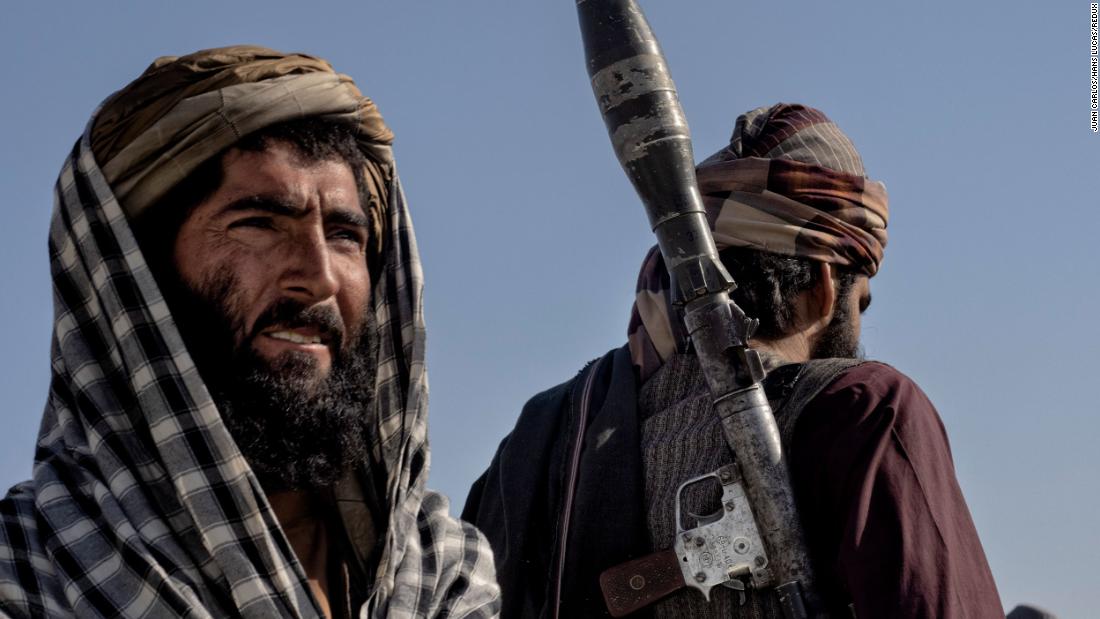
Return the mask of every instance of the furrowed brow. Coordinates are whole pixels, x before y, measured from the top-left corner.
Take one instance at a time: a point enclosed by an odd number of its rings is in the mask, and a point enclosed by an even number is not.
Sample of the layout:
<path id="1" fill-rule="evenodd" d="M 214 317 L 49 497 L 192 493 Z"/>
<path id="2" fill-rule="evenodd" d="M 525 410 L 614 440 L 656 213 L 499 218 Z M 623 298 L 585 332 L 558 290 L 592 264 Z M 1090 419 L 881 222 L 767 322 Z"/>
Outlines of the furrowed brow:
<path id="1" fill-rule="evenodd" d="M 298 218 L 308 215 L 309 209 L 277 196 L 265 195 L 254 195 L 241 198 L 230 203 L 223 209 L 223 213 L 228 213 L 248 211 L 259 211 L 274 215 Z M 324 214 L 325 223 L 366 228 L 369 222 L 365 214 L 358 208 L 335 208 Z"/>
<path id="2" fill-rule="evenodd" d="M 361 209 L 355 208 L 350 208 L 346 209 L 335 209 L 330 211 L 324 215 L 325 222 L 329 224 L 345 225 L 364 228 L 368 227 L 368 219 Z"/>
<path id="3" fill-rule="evenodd" d="M 226 213 L 246 211 L 260 211 L 275 215 L 294 217 L 300 217 L 306 214 L 308 210 L 278 196 L 262 195 L 254 195 L 238 199 L 227 205 L 223 211 Z"/>

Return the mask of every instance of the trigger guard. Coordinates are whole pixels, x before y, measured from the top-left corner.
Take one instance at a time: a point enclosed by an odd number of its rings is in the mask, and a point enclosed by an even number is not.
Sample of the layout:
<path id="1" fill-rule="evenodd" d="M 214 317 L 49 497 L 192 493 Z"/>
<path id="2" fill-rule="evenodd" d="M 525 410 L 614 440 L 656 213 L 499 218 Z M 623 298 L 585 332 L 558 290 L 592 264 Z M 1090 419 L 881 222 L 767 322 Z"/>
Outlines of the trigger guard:
<path id="1" fill-rule="evenodd" d="M 724 511 L 721 507 L 712 513 L 703 515 L 697 514 L 688 510 L 684 509 L 684 513 L 686 516 L 695 520 L 695 527 L 706 525 L 716 522 L 721 519 L 724 514 Z"/>

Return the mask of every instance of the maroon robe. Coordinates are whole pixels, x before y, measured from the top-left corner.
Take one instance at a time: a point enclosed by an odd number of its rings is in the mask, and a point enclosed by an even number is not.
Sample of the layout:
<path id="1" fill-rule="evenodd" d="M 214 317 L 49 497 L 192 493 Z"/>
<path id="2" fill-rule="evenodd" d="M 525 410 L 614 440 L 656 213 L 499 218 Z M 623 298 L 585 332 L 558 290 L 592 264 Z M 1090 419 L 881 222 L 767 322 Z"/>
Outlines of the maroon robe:
<path id="1" fill-rule="evenodd" d="M 945 429 L 933 405 L 914 382 L 890 366 L 879 363 L 867 363 L 848 370 L 806 405 L 796 426 L 789 455 L 795 489 L 818 570 L 819 587 L 842 592 L 853 601 L 857 617 L 935 617 L 945 619 L 968 617 L 1005 617 L 1000 599 L 976 530 L 957 481 Z"/>
<path id="2" fill-rule="evenodd" d="M 788 452 L 795 488 L 817 570 L 819 590 L 841 618 L 847 614 L 850 601 L 860 619 L 920 617 L 924 618 L 1005 617 L 979 540 L 957 482 L 943 425 L 929 400 L 912 381 L 888 365 L 872 362 L 847 370 L 806 405 L 795 427 Z M 597 583 L 601 571 L 660 549 L 653 547 L 647 525 L 637 379 L 625 346 L 586 367 L 576 378 L 532 398 L 486 472 L 472 487 L 462 516 L 483 529 L 494 548 L 503 595 L 503 617 L 550 617 L 557 606 L 560 617 L 603 617 L 608 615 Z M 651 607 L 637 613 L 642 617 L 654 615 Z M 674 595 L 700 595 L 693 590 Z M 574 458 L 581 433 L 579 458 Z M 672 470 L 679 477 L 688 471 Z"/>

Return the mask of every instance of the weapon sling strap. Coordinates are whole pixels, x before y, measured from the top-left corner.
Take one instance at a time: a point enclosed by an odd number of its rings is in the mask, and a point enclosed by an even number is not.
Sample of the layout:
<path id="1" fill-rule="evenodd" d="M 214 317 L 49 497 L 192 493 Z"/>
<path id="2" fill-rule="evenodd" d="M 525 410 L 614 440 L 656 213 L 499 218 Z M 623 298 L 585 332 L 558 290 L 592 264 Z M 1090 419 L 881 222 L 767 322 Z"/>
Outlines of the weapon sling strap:
<path id="1" fill-rule="evenodd" d="M 608 610 L 613 617 L 621 617 L 639 610 L 676 591 L 684 586 L 678 558 L 671 547 L 609 568 L 600 575 L 600 584 Z M 789 447 L 798 420 L 807 404 L 848 369 L 864 363 L 862 359 L 828 358 L 797 364 L 783 365 L 773 368 L 765 382 L 765 387 L 770 393 L 776 420 L 784 447 Z"/>

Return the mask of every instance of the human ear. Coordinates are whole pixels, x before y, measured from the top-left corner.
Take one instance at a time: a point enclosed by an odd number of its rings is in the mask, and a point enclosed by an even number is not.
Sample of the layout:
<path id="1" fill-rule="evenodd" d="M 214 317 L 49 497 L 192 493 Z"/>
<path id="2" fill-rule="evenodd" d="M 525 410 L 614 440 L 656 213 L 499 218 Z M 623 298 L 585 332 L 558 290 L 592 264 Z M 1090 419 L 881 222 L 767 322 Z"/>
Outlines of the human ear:
<path id="1" fill-rule="evenodd" d="M 818 261 L 815 265 L 817 278 L 810 291 L 808 308 L 810 323 L 827 325 L 831 319 L 836 306 L 837 298 L 835 274 L 835 270 L 830 264 Z"/>

